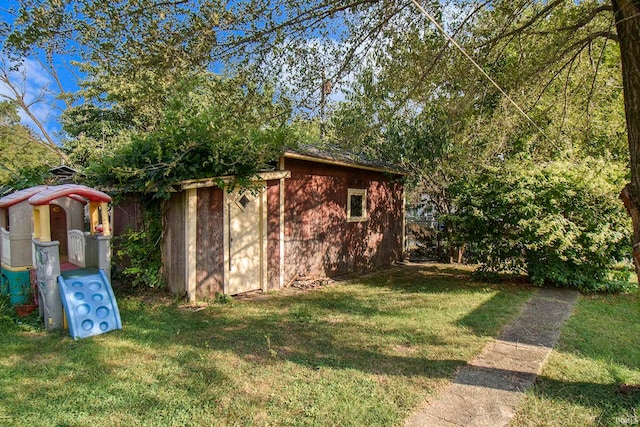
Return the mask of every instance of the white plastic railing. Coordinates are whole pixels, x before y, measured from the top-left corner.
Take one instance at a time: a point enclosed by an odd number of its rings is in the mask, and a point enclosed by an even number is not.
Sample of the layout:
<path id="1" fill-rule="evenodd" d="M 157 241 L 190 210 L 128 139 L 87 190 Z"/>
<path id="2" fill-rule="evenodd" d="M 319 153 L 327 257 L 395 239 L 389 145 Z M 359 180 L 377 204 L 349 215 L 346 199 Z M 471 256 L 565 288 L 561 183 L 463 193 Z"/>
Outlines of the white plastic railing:
<path id="1" fill-rule="evenodd" d="M 85 236 L 83 232 L 79 230 L 72 229 L 68 231 L 68 258 L 69 262 L 79 267 L 84 268 L 86 265 L 86 259 L 85 255 L 86 247 Z"/>
<path id="2" fill-rule="evenodd" d="M 7 265 L 11 265 L 11 261 L 10 240 L 10 232 L 3 227 L 1 228 L 2 240 L 2 263 Z"/>

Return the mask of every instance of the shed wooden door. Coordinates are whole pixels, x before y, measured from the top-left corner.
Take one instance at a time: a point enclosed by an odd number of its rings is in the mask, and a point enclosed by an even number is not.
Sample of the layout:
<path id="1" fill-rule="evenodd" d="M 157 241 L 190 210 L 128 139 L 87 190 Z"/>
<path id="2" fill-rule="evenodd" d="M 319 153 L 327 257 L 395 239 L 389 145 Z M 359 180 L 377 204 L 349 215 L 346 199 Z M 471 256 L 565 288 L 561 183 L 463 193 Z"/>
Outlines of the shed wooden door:
<path id="1" fill-rule="evenodd" d="M 265 255 L 266 235 L 265 231 L 266 219 L 266 203 L 265 199 L 266 193 L 263 189 L 258 191 L 239 190 L 226 194 L 225 213 L 225 268 L 227 287 L 227 293 L 233 295 L 254 290 L 262 289 L 266 281 L 266 259 Z"/>

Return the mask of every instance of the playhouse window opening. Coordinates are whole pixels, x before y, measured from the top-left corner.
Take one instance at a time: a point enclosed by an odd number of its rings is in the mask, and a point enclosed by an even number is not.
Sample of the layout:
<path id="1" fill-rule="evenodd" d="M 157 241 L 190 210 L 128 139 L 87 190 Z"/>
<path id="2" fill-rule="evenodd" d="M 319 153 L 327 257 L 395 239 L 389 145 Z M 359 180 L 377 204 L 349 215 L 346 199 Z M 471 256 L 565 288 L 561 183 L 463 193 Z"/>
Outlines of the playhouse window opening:
<path id="1" fill-rule="evenodd" d="M 352 222 L 364 221 L 367 219 L 366 210 L 366 189 L 348 189 L 347 208 L 347 221 Z"/>

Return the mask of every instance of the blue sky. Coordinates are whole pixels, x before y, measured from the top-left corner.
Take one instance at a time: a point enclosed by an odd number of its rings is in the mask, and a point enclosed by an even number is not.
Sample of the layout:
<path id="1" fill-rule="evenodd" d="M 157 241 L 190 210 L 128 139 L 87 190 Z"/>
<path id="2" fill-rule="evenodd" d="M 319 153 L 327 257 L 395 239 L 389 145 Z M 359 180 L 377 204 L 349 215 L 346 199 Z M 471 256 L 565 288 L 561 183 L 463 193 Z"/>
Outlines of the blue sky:
<path id="1" fill-rule="evenodd" d="M 61 129 L 59 122 L 59 117 L 64 104 L 55 98 L 55 85 L 52 78 L 36 59 L 27 58 L 16 72 L 12 70 L 8 72 L 8 77 L 14 87 L 24 96 L 25 102 L 31 106 L 31 110 L 33 114 L 44 126 L 49 134 L 55 136 Z M 41 133 L 31 118 L 28 117 L 25 112 L 19 110 L 22 123 L 28 126 L 35 132 L 41 136 Z M 0 83 L 0 96 L 5 99 L 7 96 L 12 98 L 15 96 L 12 89 L 3 83 Z M 3 69 L 8 69 L 8 61 L 3 57 Z"/>
<path id="2" fill-rule="evenodd" d="M 10 73 L 9 78 L 13 85 L 23 92 L 27 103 L 31 104 L 31 111 L 44 126 L 47 132 L 54 140 L 59 141 L 61 129 L 60 116 L 65 107 L 65 103 L 55 97 L 60 92 L 54 79 L 47 68 L 43 65 L 45 56 L 40 53 L 40 59 L 36 56 L 25 60 L 19 71 Z M 54 65 L 65 91 L 74 92 L 78 90 L 78 78 L 74 74 L 78 68 L 70 65 L 71 60 L 78 59 L 67 55 L 59 55 L 54 58 Z M 14 17 L 9 9 L 18 7 L 18 1 L 10 0 L 0 6 L 0 20 L 12 24 Z M 280 77 L 284 88 L 298 82 L 301 77 L 294 69 L 286 70 Z M 24 112 L 20 112 L 23 124 L 27 125 L 37 134 L 42 134 L 34 123 Z M 330 96 L 330 100 L 339 101 L 344 99 L 344 95 L 340 90 L 340 86 L 334 83 L 334 91 Z M 7 96 L 14 96 L 6 85 L 0 82 L 0 97 Z M 213 72 L 222 72 L 223 65 L 215 63 L 211 68 Z M 7 58 L 0 58 L 3 62 L 4 69 L 16 64 L 9 64 Z M 318 79 L 317 86 L 319 91 L 322 84 Z M 331 73 L 331 68 L 327 66 L 327 74 Z M 311 38 L 308 43 L 313 44 L 315 39 Z"/>
<path id="3" fill-rule="evenodd" d="M 55 81 L 45 67 L 35 58 L 31 58 L 25 61 L 20 72 L 11 73 L 10 80 L 24 92 L 26 101 L 32 103 L 32 110 L 35 116 L 43 123 L 46 130 L 55 140 L 59 140 L 61 128 L 60 121 L 60 115 L 65 106 L 63 102 L 55 97 L 59 92 Z M 308 97 L 311 105 L 317 108 L 320 88 L 322 84 L 319 74 L 321 69 L 325 68 L 327 77 L 334 75 L 336 70 L 335 66 L 330 61 L 326 64 L 315 55 L 310 57 L 311 61 L 304 66 L 315 68 L 318 74 L 311 83 L 308 73 L 296 71 L 294 66 L 285 68 L 280 76 L 281 83 L 284 89 L 303 84 L 305 79 L 310 92 L 316 87 L 316 93 L 312 95 L 307 94 L 295 97 L 301 99 Z M 68 55 L 59 55 L 54 58 L 56 70 L 66 91 L 73 92 L 78 91 L 77 79 L 72 70 L 77 72 L 77 68 L 70 65 L 73 58 Z M 354 74 L 340 75 L 340 81 L 333 81 L 333 91 L 329 97 L 331 101 L 342 101 L 346 97 L 342 91 L 354 78 Z M 326 39 L 319 35 L 309 34 L 307 42 L 311 46 L 317 45 L 319 51 L 324 51 L 325 58 L 329 57 L 328 50 L 333 45 L 340 45 L 339 41 L 333 38 Z M 13 22 L 14 17 L 10 14 L 9 9 L 17 6 L 17 1 L 10 0 L 0 7 L 0 18 L 5 22 Z M 37 128 L 27 115 L 22 112 L 23 123 L 32 128 L 36 133 L 40 133 Z M 0 96 L 10 94 L 8 88 L 0 83 Z M 221 64 L 213 64 L 212 71 L 221 72 Z"/>
<path id="4" fill-rule="evenodd" d="M 60 92 L 51 74 L 43 65 L 45 56 L 41 54 L 32 56 L 26 59 L 20 64 L 10 61 L 7 57 L 1 56 L 0 61 L 2 68 L 3 76 L 11 82 L 13 89 L 7 86 L 4 82 L 0 82 L 0 99 L 15 98 L 14 90 L 18 91 L 30 108 L 33 114 L 43 125 L 48 133 L 58 142 L 61 129 L 60 115 L 64 108 L 64 103 L 55 97 Z M 75 59 L 65 55 L 54 56 L 54 65 L 65 90 L 73 92 L 78 89 L 76 80 L 73 75 L 69 61 Z M 7 9 L 16 4 L 13 0 L 0 7 L 0 19 L 5 22 L 12 23 L 15 17 Z M 22 123 L 29 127 L 37 134 L 42 137 L 42 133 L 30 118 L 23 111 L 19 111 Z M 17 70 L 11 69 L 18 66 Z"/>

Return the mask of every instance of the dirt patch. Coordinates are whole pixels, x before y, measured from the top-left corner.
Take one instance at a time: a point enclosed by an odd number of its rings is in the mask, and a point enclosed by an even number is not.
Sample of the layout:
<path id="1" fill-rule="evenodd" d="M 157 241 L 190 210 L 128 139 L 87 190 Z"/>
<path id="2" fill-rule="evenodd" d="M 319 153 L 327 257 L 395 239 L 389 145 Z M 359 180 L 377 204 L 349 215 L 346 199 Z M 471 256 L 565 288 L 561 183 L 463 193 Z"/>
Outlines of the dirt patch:
<path id="1" fill-rule="evenodd" d="M 327 278 L 301 278 L 294 281 L 290 286 L 290 288 L 301 290 L 311 290 L 316 289 L 330 285 L 334 284 L 334 280 Z"/>
<path id="2" fill-rule="evenodd" d="M 252 291 L 237 295 L 232 298 L 238 301 L 253 301 L 266 299 L 274 297 L 288 296 L 300 293 L 319 289 L 333 285 L 336 281 L 329 278 L 311 278 L 300 276 L 291 281 L 282 289 L 272 292 L 265 293 L 260 290 Z"/>
<path id="3" fill-rule="evenodd" d="M 638 385 L 622 384 L 618 386 L 618 393 L 624 396 L 640 396 L 640 386 Z"/>
<path id="4" fill-rule="evenodd" d="M 407 356 L 412 355 L 416 353 L 416 349 L 413 347 L 407 344 L 400 344 L 395 346 L 394 345 L 394 349 L 395 353 L 401 356 Z"/>
<path id="5" fill-rule="evenodd" d="M 197 302 L 187 302 L 179 305 L 178 307 L 182 310 L 190 311 L 193 312 L 197 312 L 205 309 L 210 306 L 208 302 L 199 301 L 195 301 Z"/>

